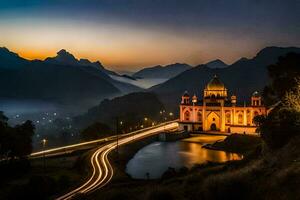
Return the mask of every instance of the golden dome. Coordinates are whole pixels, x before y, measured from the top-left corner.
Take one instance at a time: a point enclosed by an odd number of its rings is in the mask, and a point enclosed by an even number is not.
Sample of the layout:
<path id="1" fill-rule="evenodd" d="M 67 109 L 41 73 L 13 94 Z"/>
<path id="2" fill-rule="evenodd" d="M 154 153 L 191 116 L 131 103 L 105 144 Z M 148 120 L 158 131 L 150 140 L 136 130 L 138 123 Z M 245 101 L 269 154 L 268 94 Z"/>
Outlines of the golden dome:
<path id="1" fill-rule="evenodd" d="M 217 76 L 216 74 L 211 81 L 207 84 L 206 89 L 209 90 L 224 90 L 226 89 L 224 84 L 221 82 Z"/>

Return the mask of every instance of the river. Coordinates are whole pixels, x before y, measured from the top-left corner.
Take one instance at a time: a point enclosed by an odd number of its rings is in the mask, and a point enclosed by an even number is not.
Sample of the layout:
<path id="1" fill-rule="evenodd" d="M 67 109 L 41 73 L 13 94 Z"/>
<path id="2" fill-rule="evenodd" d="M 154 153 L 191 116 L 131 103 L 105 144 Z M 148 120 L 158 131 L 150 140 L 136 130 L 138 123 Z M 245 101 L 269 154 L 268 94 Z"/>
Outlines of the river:
<path id="1" fill-rule="evenodd" d="M 230 160 L 238 160 L 243 157 L 237 154 L 224 152 L 225 151 L 219 151 L 202 148 L 203 144 L 212 143 L 219 140 L 223 140 L 226 136 L 215 136 L 203 135 L 201 136 L 193 137 L 173 142 L 155 142 L 148 145 L 139 150 L 134 156 L 127 164 L 126 168 L 126 172 L 133 178 L 138 179 L 146 179 L 146 173 L 149 173 L 150 179 L 158 178 L 170 167 L 177 169 L 179 169 L 182 167 L 186 167 L 190 168 L 196 164 L 202 164 L 208 161 L 217 162 L 224 162 Z"/>

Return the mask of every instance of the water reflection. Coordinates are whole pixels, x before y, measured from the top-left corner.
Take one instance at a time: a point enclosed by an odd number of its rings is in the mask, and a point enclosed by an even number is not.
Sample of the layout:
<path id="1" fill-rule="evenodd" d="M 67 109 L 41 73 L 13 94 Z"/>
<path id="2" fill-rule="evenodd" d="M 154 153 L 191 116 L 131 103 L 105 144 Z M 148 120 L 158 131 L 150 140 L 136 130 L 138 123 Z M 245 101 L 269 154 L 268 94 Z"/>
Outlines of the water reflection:
<path id="1" fill-rule="evenodd" d="M 242 159 L 239 155 L 222 151 L 209 150 L 202 148 L 203 144 L 208 143 L 212 143 L 216 141 L 221 140 L 225 138 L 224 136 L 201 136 L 197 137 L 194 137 L 179 141 L 173 142 L 155 142 L 145 147 L 138 151 L 132 159 L 128 162 L 126 170 L 128 174 L 135 178 L 141 179 L 146 178 L 146 173 L 150 173 L 150 178 L 158 178 L 170 167 L 178 169 L 184 166 L 189 168 L 196 164 L 200 164 L 204 163 L 208 161 L 219 162 L 224 162 L 229 160 L 233 160 Z"/>

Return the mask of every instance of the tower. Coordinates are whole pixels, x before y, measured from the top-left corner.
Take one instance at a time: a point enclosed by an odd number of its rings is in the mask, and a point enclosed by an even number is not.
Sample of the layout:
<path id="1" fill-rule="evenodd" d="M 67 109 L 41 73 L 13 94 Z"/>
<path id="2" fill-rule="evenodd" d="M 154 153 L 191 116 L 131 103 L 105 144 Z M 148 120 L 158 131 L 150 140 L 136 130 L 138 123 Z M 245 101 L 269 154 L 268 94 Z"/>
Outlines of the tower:
<path id="1" fill-rule="evenodd" d="M 237 101 L 237 96 L 236 95 L 232 95 L 231 98 L 231 103 L 234 107 L 236 105 Z"/>
<path id="2" fill-rule="evenodd" d="M 251 106 L 262 106 L 262 102 L 261 97 L 257 91 L 256 91 L 252 94 L 251 101 Z"/>
<path id="3" fill-rule="evenodd" d="M 181 104 L 188 105 L 190 104 L 190 97 L 187 91 L 186 90 L 182 96 Z"/>

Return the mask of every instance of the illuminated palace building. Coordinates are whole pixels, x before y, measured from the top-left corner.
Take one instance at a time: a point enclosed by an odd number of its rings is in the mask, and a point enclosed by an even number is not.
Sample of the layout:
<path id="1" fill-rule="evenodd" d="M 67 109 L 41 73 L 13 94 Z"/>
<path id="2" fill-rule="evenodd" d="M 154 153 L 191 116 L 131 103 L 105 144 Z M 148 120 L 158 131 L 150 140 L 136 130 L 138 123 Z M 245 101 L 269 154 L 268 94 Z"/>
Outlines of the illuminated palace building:
<path id="1" fill-rule="evenodd" d="M 251 98 L 251 102 L 248 106 L 244 103 L 243 105 L 237 105 L 237 98 L 234 94 L 228 99 L 228 92 L 226 88 L 216 75 L 207 85 L 204 90 L 203 100 L 198 102 L 197 96 L 190 97 L 186 91 L 182 97 L 180 108 L 180 129 L 188 131 L 216 131 L 234 133 L 255 133 L 256 129 L 253 119 L 256 115 L 265 115 L 267 112 L 266 108 L 263 106 L 261 97 L 258 94 L 258 92 L 254 92 Z"/>

